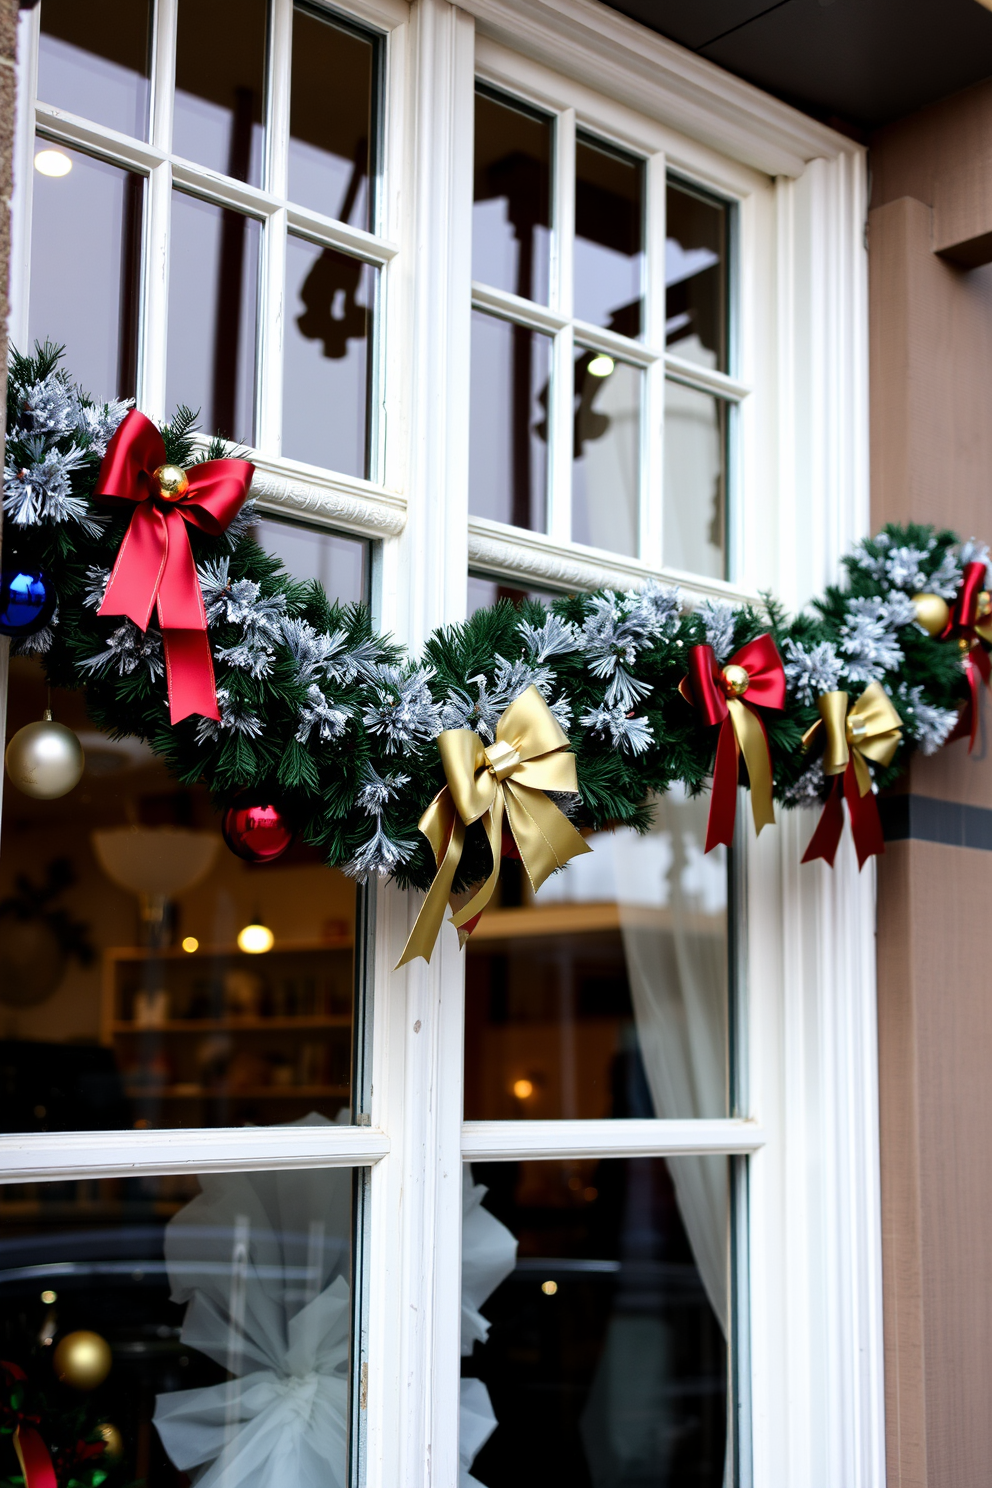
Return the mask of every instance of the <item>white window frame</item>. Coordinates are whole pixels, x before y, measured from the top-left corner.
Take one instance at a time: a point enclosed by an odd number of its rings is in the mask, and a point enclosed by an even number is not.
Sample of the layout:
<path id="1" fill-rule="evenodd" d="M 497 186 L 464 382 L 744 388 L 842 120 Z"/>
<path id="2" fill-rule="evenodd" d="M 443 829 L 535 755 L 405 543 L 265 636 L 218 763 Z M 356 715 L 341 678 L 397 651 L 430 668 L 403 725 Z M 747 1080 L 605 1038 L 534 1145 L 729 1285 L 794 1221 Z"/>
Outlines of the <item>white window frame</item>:
<path id="1" fill-rule="evenodd" d="M 835 575 L 841 552 L 867 529 L 865 158 L 859 146 L 590 0 L 356 0 L 335 8 L 386 35 L 383 157 L 387 172 L 377 236 L 307 214 L 306 233 L 381 265 L 382 434 L 373 482 L 344 477 L 282 459 L 277 448 L 274 358 L 263 348 L 261 447 L 255 490 L 262 509 L 377 540 L 373 605 L 380 623 L 417 652 L 434 626 L 465 616 L 469 567 L 523 583 L 582 588 L 637 582 L 652 573 L 680 581 L 691 596 L 751 597 L 768 586 L 795 608 Z M 289 1166 L 370 1166 L 365 1463 L 367 1488 L 456 1488 L 462 1162 L 473 1159 L 721 1152 L 748 1156 L 749 1184 L 735 1195 L 747 1312 L 741 1481 L 763 1488 L 863 1488 L 884 1483 L 873 870 L 859 876 L 846 843 L 835 871 L 798 865 L 810 823 L 796 812 L 755 843 L 748 826 L 739 924 L 746 991 L 739 1045 L 741 1110 L 726 1121 L 462 1123 L 463 957 L 446 929 L 430 966 L 394 967 L 419 905 L 391 886 L 376 894 L 370 1127 L 0 1137 L 0 1180 Z M 596 134 L 605 131 L 739 203 L 732 551 L 735 583 L 705 582 L 630 560 L 467 516 L 473 92 L 477 74 L 518 95 L 564 107 Z M 170 160 L 155 133 L 145 147 L 117 139 L 121 159 L 151 177 L 147 232 L 163 236 L 172 179 L 288 227 L 286 200 Z M 22 66 L 15 182 L 11 339 L 24 343 L 29 243 L 24 193 L 30 189 L 33 80 Z M 144 284 L 149 317 L 141 346 L 139 403 L 152 417 L 164 414 L 165 263 Z M 94 145 L 82 121 L 46 108 L 44 131 L 68 144 Z M 266 335 L 281 323 L 281 272 L 266 250 Z M 34 56 L 35 12 L 21 18 L 21 57 Z M 154 62 L 157 89 L 173 67 L 165 47 Z M 157 0 L 160 14 L 174 31 L 175 0 Z M 289 24 L 290 0 L 276 0 L 276 28 Z M 286 129 L 286 98 L 274 98 L 272 119 Z M 645 553 L 658 557 L 660 540 L 650 523 Z M 662 378 L 670 358 L 659 353 L 649 375 Z"/>

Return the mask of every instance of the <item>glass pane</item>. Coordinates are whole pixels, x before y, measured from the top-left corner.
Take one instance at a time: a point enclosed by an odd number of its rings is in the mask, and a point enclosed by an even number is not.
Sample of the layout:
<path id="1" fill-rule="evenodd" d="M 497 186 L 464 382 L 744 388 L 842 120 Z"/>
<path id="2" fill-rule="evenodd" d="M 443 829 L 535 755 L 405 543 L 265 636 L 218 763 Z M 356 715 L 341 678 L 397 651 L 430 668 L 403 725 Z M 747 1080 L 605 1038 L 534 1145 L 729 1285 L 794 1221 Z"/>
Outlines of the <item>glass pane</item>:
<path id="1" fill-rule="evenodd" d="M 582 138 L 576 144 L 574 287 L 574 313 L 579 319 L 637 338 L 642 331 L 643 163 Z"/>
<path id="2" fill-rule="evenodd" d="M 473 311 L 472 320 L 470 444 L 470 513 L 537 532 L 546 529 L 548 397 L 552 346 L 551 338 L 521 326 Z"/>
<path id="3" fill-rule="evenodd" d="M 372 231 L 373 200 L 370 186 L 374 157 L 374 45 L 371 39 L 334 25 L 300 6 L 294 8 L 289 157 L 289 196 L 292 201 L 353 225 Z"/>
<path id="4" fill-rule="evenodd" d="M 666 264 L 666 344 L 680 356 L 704 366 L 727 371 L 727 247 L 728 207 L 669 183 L 667 190 Z"/>
<path id="5" fill-rule="evenodd" d="M 41 101 L 132 136 L 147 137 L 149 93 L 150 0 L 42 0 L 37 98 Z"/>
<path id="6" fill-rule="evenodd" d="M 640 422 L 643 376 L 639 370 L 598 353 L 583 351 L 575 362 L 575 419 L 572 476 L 572 540 L 633 557 L 638 553 L 638 526 L 640 451 Z"/>
<path id="7" fill-rule="evenodd" d="M 234 855 L 221 838 L 221 815 L 202 786 L 182 786 L 138 739 L 111 740 L 86 716 L 82 694 L 53 691 L 54 717 L 79 732 L 87 765 L 79 786 L 58 801 L 29 800 L 6 779 L 0 859 L 0 1069 L 3 1073 L 0 1128 L 9 1131 L 268 1125 L 311 1115 L 347 1120 L 350 1111 L 356 890 L 352 879 L 323 865 L 320 852 L 297 841 L 277 860 L 258 865 Z M 304 547 L 301 530 L 266 521 L 265 544 L 301 577 L 323 576 L 332 598 L 355 598 L 332 587 L 344 540 L 308 532 L 309 566 L 297 562 Z M 47 690 L 37 661 L 15 656 L 11 662 L 7 736 L 42 715 Z M 268 950 L 256 943 L 241 933 L 250 925 L 266 927 L 273 939 Z"/>
<path id="8" fill-rule="evenodd" d="M 461 1449 L 463 1467 L 485 1488 L 684 1488 L 720 1488 L 729 1482 L 727 1352 L 729 1305 L 728 1159 L 719 1156 L 477 1164 L 464 1177 Z"/>
<path id="9" fill-rule="evenodd" d="M 264 106 L 267 0 L 179 0 L 173 135 L 173 152 L 226 175 L 256 185 L 261 185 L 264 138 Z"/>
<path id="10" fill-rule="evenodd" d="M 105 1461 L 110 1483 L 182 1488 L 204 1476 L 213 1483 L 346 1484 L 350 1406 L 353 1175 L 348 1169 L 122 1178 L 5 1187 L 0 1194 L 0 1331 L 4 1358 L 26 1374 L 24 1409 L 39 1414 L 41 1435 L 62 1457 L 59 1483 L 100 1481 L 101 1463 L 84 1454 L 89 1443 L 111 1445 Z M 10 1434 L 1 1445 L 3 1482 L 20 1481 Z"/>
<path id="11" fill-rule="evenodd" d="M 645 837 L 626 829 L 591 837 L 592 853 L 576 859 L 533 896 L 519 862 L 504 857 L 497 903 L 486 911 L 467 945 L 464 1117 L 470 1120 L 723 1117 L 728 1112 L 727 865 L 723 847 L 703 856 L 709 798 L 692 799 L 674 791 L 656 803 L 654 826 Z"/>
<path id="12" fill-rule="evenodd" d="M 200 411 L 200 427 L 206 432 L 251 445 L 254 440 L 255 361 L 261 225 L 255 219 L 179 192 L 173 192 L 169 291 L 168 360 L 166 395 L 170 413 L 180 401 Z"/>
<path id="13" fill-rule="evenodd" d="M 354 258 L 290 235 L 287 242 L 287 318 L 284 343 L 283 428 L 282 455 L 355 476 L 367 476 L 369 351 L 376 271 Z"/>
<path id="14" fill-rule="evenodd" d="M 369 598 L 369 545 L 365 541 L 324 532 L 316 532 L 303 526 L 271 519 L 261 519 L 254 524 L 253 536 L 268 551 L 278 553 L 288 571 L 300 582 L 315 580 L 322 585 L 326 593 L 343 603 L 367 603 Z"/>
<path id="15" fill-rule="evenodd" d="M 470 616 L 480 609 L 493 607 L 498 601 L 507 600 L 517 605 L 525 599 L 550 600 L 551 594 L 547 591 L 517 587 L 507 581 L 470 573 L 468 579 L 468 615 Z"/>
<path id="16" fill-rule="evenodd" d="M 726 403 L 714 395 L 668 381 L 665 394 L 664 485 L 664 560 L 666 565 L 700 575 L 722 578 L 726 577 Z"/>
<path id="17" fill-rule="evenodd" d="M 28 342 L 49 338 L 66 346 L 66 364 L 75 379 L 98 398 L 134 396 L 136 380 L 137 325 L 143 180 L 138 176 L 60 145 L 55 147 L 39 137 L 36 142 L 31 243 L 31 277 Z"/>
<path id="18" fill-rule="evenodd" d="M 475 105 L 475 144 L 473 226 L 473 279 L 544 304 L 548 303 L 550 274 L 552 121 L 477 91 Z"/>

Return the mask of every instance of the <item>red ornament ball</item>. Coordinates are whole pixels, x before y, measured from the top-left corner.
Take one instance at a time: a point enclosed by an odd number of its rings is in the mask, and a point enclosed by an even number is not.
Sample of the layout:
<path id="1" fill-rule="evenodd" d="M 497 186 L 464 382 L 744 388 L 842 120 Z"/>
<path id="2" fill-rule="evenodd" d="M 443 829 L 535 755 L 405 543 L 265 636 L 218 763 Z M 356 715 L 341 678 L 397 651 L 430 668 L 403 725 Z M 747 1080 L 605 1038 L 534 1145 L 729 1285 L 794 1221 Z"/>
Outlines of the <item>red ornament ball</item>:
<path id="1" fill-rule="evenodd" d="M 232 852 L 246 861 L 258 864 L 270 862 L 280 857 L 292 844 L 295 833 L 283 812 L 270 801 L 263 799 L 249 800 L 242 798 L 237 800 L 226 810 L 222 822 L 222 832 L 226 843 Z"/>

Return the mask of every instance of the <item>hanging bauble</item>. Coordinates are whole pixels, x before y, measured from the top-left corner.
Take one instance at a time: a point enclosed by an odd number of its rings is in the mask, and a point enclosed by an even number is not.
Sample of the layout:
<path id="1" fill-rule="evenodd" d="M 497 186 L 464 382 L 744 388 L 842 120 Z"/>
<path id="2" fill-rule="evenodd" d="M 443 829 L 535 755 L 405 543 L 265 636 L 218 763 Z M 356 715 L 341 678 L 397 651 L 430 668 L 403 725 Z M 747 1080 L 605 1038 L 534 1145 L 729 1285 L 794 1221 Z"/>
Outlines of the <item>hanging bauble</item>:
<path id="1" fill-rule="evenodd" d="M 111 1369 L 112 1357 L 109 1345 L 100 1334 L 87 1330 L 79 1330 L 64 1336 L 56 1347 L 53 1358 L 53 1366 L 60 1381 L 78 1391 L 87 1391 L 95 1389 L 105 1380 Z"/>
<path id="2" fill-rule="evenodd" d="M 940 596 L 930 593 L 919 593 L 912 597 L 917 622 L 931 637 L 937 637 L 945 630 L 950 618 L 950 611 L 948 605 Z"/>
<path id="3" fill-rule="evenodd" d="M 117 1459 L 123 1456 L 124 1448 L 123 1438 L 119 1429 L 110 1422 L 101 1422 L 97 1428 L 97 1433 L 104 1440 L 106 1456 Z"/>
<path id="4" fill-rule="evenodd" d="M 41 571 L 13 567 L 0 571 L 0 634 L 15 637 L 27 637 L 44 628 L 52 618 L 56 604 L 54 588 Z"/>
<path id="5" fill-rule="evenodd" d="M 258 864 L 270 862 L 280 857 L 292 844 L 296 833 L 283 812 L 267 798 L 243 796 L 234 801 L 227 809 L 222 820 L 222 830 L 225 841 L 232 852 L 246 861 Z"/>
<path id="6" fill-rule="evenodd" d="M 13 784 L 24 794 L 37 799 L 54 799 L 65 795 L 75 787 L 84 771 L 85 756 L 76 734 L 70 729 L 52 720 L 51 710 L 46 710 L 43 720 L 26 725 L 16 732 L 8 744 L 5 757 L 8 776 Z"/>

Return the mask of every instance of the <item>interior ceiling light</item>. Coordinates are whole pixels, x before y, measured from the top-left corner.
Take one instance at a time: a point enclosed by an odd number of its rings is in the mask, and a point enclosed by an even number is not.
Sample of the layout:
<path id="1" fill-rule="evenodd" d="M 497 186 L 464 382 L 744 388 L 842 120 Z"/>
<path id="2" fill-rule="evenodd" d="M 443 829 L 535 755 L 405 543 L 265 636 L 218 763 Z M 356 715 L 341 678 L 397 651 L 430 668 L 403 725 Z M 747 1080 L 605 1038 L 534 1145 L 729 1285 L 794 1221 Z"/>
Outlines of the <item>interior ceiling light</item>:
<path id="1" fill-rule="evenodd" d="M 612 374 L 615 368 L 614 359 L 604 354 L 599 354 L 590 361 L 587 369 L 590 375 L 600 378 L 604 378 Z"/>
<path id="2" fill-rule="evenodd" d="M 237 944 L 241 951 L 250 954 L 262 954 L 271 950 L 274 944 L 274 935 L 270 928 L 261 923 L 257 919 L 242 928 L 237 937 Z"/>
<path id="3" fill-rule="evenodd" d="M 49 177 L 62 177 L 70 173 L 72 166 L 72 161 L 63 151 L 55 149 L 43 149 L 36 154 L 34 158 L 35 169 L 40 173 Z"/>

